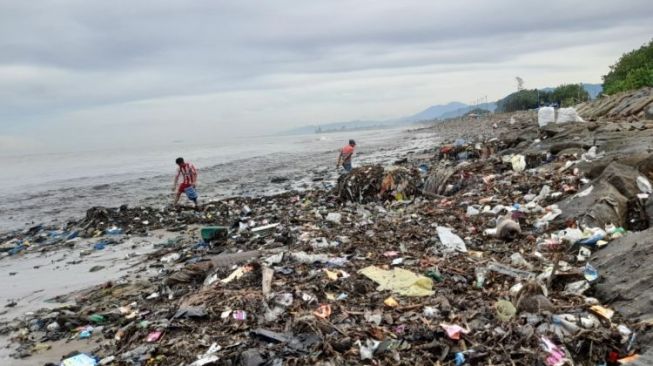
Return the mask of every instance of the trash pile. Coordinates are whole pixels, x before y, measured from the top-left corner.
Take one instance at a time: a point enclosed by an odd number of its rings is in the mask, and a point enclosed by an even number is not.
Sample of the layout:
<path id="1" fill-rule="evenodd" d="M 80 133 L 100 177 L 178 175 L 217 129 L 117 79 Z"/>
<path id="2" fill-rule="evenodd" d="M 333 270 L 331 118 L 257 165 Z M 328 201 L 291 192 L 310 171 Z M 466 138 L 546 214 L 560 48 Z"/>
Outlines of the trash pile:
<path id="1" fill-rule="evenodd" d="M 68 356 L 82 358 L 90 365 L 207 365 L 362 364 L 517 365 L 614 365 L 632 362 L 650 343 L 649 329 L 653 324 L 628 318 L 597 294 L 606 274 L 614 271 L 607 260 L 595 266 L 591 258 L 649 225 L 651 166 L 629 158 L 627 144 L 602 143 L 608 122 L 572 122 L 540 128 L 534 113 L 511 116 L 509 121 L 497 122 L 495 115 L 453 144 L 455 154 L 443 154 L 441 145 L 421 154 L 408 156 L 402 167 L 363 166 L 340 178 L 334 191 L 309 190 L 253 199 L 236 198 L 212 204 L 202 212 L 157 212 L 158 222 L 146 215 L 95 212 L 77 225 L 83 230 L 134 225 L 134 217 L 162 225 L 211 224 L 211 229 L 182 231 L 182 239 L 151 254 L 142 270 L 157 269 L 156 275 L 107 283 L 61 300 L 75 300 L 75 304 L 31 313 L 0 327 L 0 334 L 9 334 L 18 345 L 16 356 L 25 357 L 60 339 L 91 339 L 96 343 L 89 353 Z M 593 144 L 584 145 L 570 133 L 595 123 Z M 604 155 L 629 168 L 623 168 L 604 163 Z M 632 137 L 627 130 L 619 132 L 624 140 Z M 643 220 L 631 221 L 639 213 Z"/>
<path id="2" fill-rule="evenodd" d="M 377 165 L 365 166 L 353 169 L 351 173 L 341 176 L 338 180 L 337 185 L 334 190 L 334 194 L 344 201 L 359 202 L 368 202 L 378 200 L 395 199 L 400 201 L 414 196 L 418 191 L 418 187 L 420 179 L 420 175 L 418 170 L 414 168 L 410 169 L 398 166 L 393 166 L 385 169 L 381 166 Z"/>

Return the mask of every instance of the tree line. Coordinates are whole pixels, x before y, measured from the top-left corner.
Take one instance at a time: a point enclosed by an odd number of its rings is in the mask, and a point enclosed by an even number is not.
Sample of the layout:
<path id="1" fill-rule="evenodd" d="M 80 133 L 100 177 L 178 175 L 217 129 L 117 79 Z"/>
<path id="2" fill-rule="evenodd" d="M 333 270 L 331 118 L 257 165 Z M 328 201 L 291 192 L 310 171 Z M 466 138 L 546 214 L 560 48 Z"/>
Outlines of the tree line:
<path id="1" fill-rule="evenodd" d="M 647 86 L 653 87 L 653 39 L 638 49 L 623 54 L 615 64 L 610 67 L 610 71 L 602 77 L 603 81 L 603 94 L 609 95 L 624 91 L 632 90 Z M 497 112 L 508 112 L 531 109 L 546 105 L 553 105 L 563 107 L 572 106 L 583 101 L 589 100 L 589 95 L 581 84 L 565 84 L 551 90 L 521 89 L 505 97 L 497 102 Z"/>
<path id="2" fill-rule="evenodd" d="M 497 112 L 511 112 L 519 110 L 525 110 L 537 108 L 540 106 L 551 105 L 564 107 L 571 106 L 590 99 L 589 93 L 583 88 L 582 84 L 563 84 L 552 90 L 524 89 L 511 94 L 502 99 L 497 102 Z"/>

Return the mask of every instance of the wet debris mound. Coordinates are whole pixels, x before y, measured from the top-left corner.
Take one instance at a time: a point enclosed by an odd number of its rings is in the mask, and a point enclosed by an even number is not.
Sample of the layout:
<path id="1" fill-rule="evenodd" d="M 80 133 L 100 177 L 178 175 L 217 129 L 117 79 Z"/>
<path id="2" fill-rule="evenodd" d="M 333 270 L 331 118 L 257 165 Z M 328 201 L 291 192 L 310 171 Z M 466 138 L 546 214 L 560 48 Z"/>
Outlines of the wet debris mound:
<path id="1" fill-rule="evenodd" d="M 416 195 L 419 191 L 419 187 L 421 184 L 421 178 L 418 170 L 414 168 L 408 168 L 397 166 L 385 168 L 379 165 L 371 165 L 353 169 L 351 172 L 340 177 L 334 190 L 334 194 L 342 201 L 357 202 L 362 203 L 385 199 L 398 200 L 407 199 Z"/>

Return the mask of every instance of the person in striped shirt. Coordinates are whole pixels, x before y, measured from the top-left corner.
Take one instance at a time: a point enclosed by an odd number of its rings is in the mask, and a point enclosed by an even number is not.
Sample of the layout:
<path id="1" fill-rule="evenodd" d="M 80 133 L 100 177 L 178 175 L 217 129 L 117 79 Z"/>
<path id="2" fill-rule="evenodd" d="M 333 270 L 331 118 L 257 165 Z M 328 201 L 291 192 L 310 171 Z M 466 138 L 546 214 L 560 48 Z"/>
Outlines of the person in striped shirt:
<path id="1" fill-rule="evenodd" d="M 196 208 L 198 207 L 197 198 L 197 192 L 195 191 L 197 180 L 197 170 L 193 164 L 189 162 L 185 162 L 183 158 L 179 157 L 175 161 L 178 166 L 177 173 L 175 177 L 172 190 L 177 192 L 174 202 L 176 206 L 182 193 L 185 193 L 190 200 L 194 202 Z M 182 183 L 177 187 L 180 177 L 184 178 L 183 179 Z"/>

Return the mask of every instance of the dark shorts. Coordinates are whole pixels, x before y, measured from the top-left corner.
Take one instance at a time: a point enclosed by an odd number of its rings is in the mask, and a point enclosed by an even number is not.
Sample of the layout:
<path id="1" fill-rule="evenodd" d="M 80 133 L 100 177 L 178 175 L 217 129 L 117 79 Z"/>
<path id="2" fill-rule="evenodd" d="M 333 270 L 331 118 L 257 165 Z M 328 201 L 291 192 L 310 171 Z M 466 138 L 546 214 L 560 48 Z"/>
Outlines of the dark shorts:
<path id="1" fill-rule="evenodd" d="M 344 164 L 342 165 L 344 169 L 348 172 L 350 172 L 352 169 L 352 165 L 350 160 L 349 162 L 342 163 Z"/>

